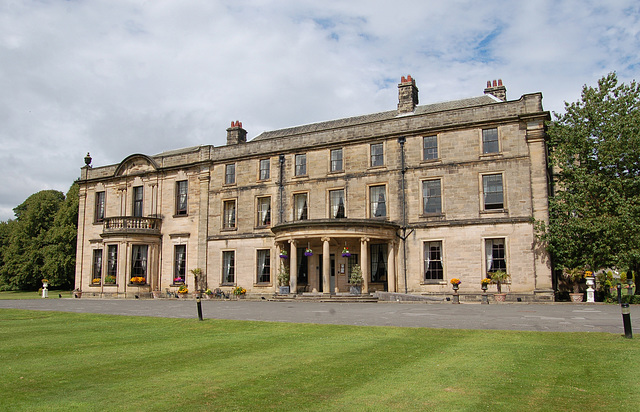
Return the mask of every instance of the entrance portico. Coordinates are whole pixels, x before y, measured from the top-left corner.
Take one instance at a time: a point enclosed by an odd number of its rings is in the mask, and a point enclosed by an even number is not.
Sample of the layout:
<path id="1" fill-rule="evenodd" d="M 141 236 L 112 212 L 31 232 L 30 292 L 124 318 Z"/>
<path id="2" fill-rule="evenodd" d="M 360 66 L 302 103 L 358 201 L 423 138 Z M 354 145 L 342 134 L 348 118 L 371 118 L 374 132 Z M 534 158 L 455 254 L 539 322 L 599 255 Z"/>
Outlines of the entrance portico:
<path id="1" fill-rule="evenodd" d="M 396 267 L 396 234 L 399 227 L 395 224 L 383 220 L 355 219 L 323 219 L 319 220 L 305 220 L 277 225 L 272 228 L 275 238 L 275 243 L 280 249 L 288 251 L 289 261 L 280 258 L 279 264 L 290 264 L 290 286 L 292 293 L 309 292 L 332 294 L 350 291 L 348 277 L 352 266 L 358 263 L 361 267 L 364 281 L 362 288 L 363 294 L 376 290 L 383 290 L 395 292 L 397 288 Z"/>

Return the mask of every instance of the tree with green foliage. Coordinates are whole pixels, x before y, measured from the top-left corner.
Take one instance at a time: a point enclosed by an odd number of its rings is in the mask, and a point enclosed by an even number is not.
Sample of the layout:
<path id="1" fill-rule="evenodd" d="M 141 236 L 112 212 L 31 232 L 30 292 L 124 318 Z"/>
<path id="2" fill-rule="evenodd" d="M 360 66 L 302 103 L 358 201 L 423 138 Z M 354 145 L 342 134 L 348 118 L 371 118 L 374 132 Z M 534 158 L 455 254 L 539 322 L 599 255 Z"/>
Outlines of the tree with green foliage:
<path id="1" fill-rule="evenodd" d="M 584 86 L 579 102 L 565 103 L 565 114 L 554 113 L 555 119 L 550 123 L 548 133 L 549 157 L 553 170 L 554 192 L 550 198 L 550 221 L 548 226 L 538 223 L 540 237 L 545 241 L 556 266 L 560 268 L 586 267 L 592 270 L 614 266 L 638 270 L 640 263 L 640 87 L 633 81 L 628 85 L 619 83 L 615 73 L 611 73 L 599 80 L 597 87 Z"/>
<path id="2" fill-rule="evenodd" d="M 46 236 L 46 245 L 43 250 L 44 258 L 43 272 L 52 286 L 64 289 L 72 289 L 75 278 L 75 269 L 78 221 L 79 193 L 79 185 L 73 184 L 67 193 L 64 201 L 60 206 L 55 216 L 53 223 Z"/>
<path id="3" fill-rule="evenodd" d="M 75 268 L 75 255 L 78 208 L 78 187 L 74 184 L 69 191 L 66 198 L 63 193 L 53 190 L 44 190 L 32 195 L 13 210 L 17 219 L 7 222 L 3 222 L 0 226 L 0 288 L 6 290 L 32 290 L 40 288 L 42 278 L 47 278 L 52 287 L 68 288 L 73 284 Z"/>

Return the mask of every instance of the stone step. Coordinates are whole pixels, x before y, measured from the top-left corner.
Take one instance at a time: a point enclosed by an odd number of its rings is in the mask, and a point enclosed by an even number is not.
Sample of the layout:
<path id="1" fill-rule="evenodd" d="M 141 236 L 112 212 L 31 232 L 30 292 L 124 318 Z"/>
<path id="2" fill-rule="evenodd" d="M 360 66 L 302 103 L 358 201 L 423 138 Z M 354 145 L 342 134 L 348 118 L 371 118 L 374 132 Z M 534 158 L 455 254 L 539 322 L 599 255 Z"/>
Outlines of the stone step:
<path id="1" fill-rule="evenodd" d="M 373 303 L 378 302 L 379 299 L 369 294 L 358 295 L 344 294 L 340 294 L 328 295 L 320 293 L 305 293 L 297 295 L 292 294 L 286 295 L 275 295 L 268 300 L 273 301 L 303 301 L 326 302 L 358 302 Z"/>

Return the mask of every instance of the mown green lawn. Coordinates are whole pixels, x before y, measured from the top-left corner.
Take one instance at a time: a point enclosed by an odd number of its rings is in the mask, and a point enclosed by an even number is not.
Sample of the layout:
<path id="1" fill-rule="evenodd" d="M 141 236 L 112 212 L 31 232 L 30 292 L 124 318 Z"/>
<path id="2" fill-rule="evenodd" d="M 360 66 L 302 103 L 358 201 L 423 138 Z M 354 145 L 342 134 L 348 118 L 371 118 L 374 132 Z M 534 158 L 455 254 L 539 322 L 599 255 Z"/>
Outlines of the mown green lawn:
<path id="1" fill-rule="evenodd" d="M 0 309 L 0 411 L 137 410 L 317 410 L 544 411 L 595 411 L 634 410 L 640 403 L 640 385 L 637 378 L 640 367 L 640 343 L 615 334 L 593 333 L 554 333 L 343 326 L 218 320 L 172 319 L 31 311 Z"/>
<path id="2" fill-rule="evenodd" d="M 41 299 L 42 297 L 41 292 L 35 291 L 0 291 L 0 299 Z M 59 294 L 63 298 L 72 298 L 72 291 L 49 290 L 48 294 L 49 298 L 59 298 Z"/>

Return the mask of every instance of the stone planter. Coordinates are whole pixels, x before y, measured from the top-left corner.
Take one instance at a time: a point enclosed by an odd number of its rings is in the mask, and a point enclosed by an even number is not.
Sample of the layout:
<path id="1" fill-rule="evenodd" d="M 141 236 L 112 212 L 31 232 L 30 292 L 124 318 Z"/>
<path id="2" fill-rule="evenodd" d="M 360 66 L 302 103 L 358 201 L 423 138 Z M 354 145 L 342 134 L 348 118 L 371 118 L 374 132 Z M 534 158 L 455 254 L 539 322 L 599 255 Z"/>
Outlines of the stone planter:
<path id="1" fill-rule="evenodd" d="M 506 300 L 506 294 L 504 293 L 497 293 L 493 295 L 495 296 L 494 297 L 496 302 L 505 302 Z"/>
<path id="2" fill-rule="evenodd" d="M 583 302 L 583 293 L 570 293 L 571 302 L 572 302 L 576 303 Z"/>
<path id="3" fill-rule="evenodd" d="M 279 294 L 282 295 L 288 295 L 290 292 L 290 286 L 279 286 Z"/>
<path id="4" fill-rule="evenodd" d="M 351 285 L 350 288 L 350 293 L 353 295 L 360 295 L 361 293 L 361 286 L 359 285 Z"/>

